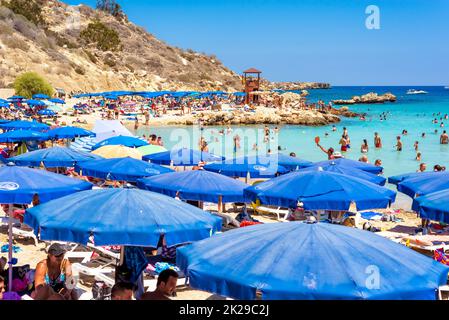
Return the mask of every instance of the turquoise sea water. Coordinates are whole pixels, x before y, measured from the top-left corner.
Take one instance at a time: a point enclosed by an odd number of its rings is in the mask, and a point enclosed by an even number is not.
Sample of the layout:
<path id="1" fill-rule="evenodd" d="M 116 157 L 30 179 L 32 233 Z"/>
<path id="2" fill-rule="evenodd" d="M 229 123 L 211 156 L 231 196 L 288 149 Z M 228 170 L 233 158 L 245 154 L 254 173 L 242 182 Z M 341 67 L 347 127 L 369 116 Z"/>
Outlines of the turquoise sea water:
<path id="1" fill-rule="evenodd" d="M 370 147 L 368 158 L 373 164 L 376 159 L 381 159 L 387 176 L 416 171 L 419 165 L 415 159 L 416 153 L 413 146 L 415 141 L 419 141 L 419 150 L 422 154 L 422 162 L 428 163 L 428 170 L 432 169 L 433 165 L 438 164 L 449 167 L 449 145 L 439 145 L 439 137 L 443 130 L 449 130 L 449 120 L 443 120 L 445 128 L 440 128 L 440 121 L 437 125 L 432 123 L 432 119 L 442 117 L 449 112 L 449 91 L 443 87 L 335 87 L 328 90 L 310 90 L 309 101 L 316 101 L 320 98 L 326 102 L 335 99 L 348 99 L 355 95 L 361 95 L 371 92 L 383 93 L 390 92 L 398 96 L 398 101 L 394 103 L 349 106 L 351 111 L 364 112 L 368 114 L 366 121 L 362 121 L 357 118 L 343 118 L 341 123 L 337 124 L 338 132 L 332 132 L 332 125 L 323 127 L 291 126 L 293 125 L 279 126 L 280 130 L 279 134 L 269 148 L 276 149 L 278 144 L 285 149 L 284 153 L 295 152 L 298 157 L 312 161 L 327 160 L 326 154 L 319 150 L 314 142 L 316 136 L 321 136 L 321 144 L 325 147 L 333 147 L 339 151 L 340 147 L 338 142 L 342 135 L 343 127 L 347 127 L 351 140 L 352 149 L 343 156 L 357 161 L 361 156 L 360 149 L 363 139 L 367 139 Z M 200 134 L 198 126 L 190 127 L 170 127 L 140 128 L 136 134 L 140 135 L 153 133 L 162 137 L 166 146 L 170 148 L 183 146 L 196 148 Z M 229 157 L 233 156 L 232 138 L 237 132 L 244 141 L 245 133 L 249 135 L 258 134 L 260 140 L 263 135 L 263 126 L 233 127 L 234 132 L 227 136 L 220 136 L 217 132 L 225 127 L 207 127 L 203 133 L 210 145 L 210 151 Z M 250 138 L 248 143 L 242 142 L 242 149 L 237 155 L 254 154 L 252 147 L 255 142 Z M 383 141 L 383 148 L 379 150 L 374 149 L 373 141 L 375 132 L 379 132 Z M 425 95 L 405 95 L 408 89 L 421 89 L 430 92 Z M 402 137 L 404 147 L 402 152 L 397 152 L 394 148 L 398 134 Z M 389 113 L 386 121 L 380 121 L 378 115 L 383 112 Z M 400 135 L 405 128 L 408 132 L 407 136 Z M 426 138 L 421 138 L 421 133 L 426 133 Z M 264 147 L 263 143 L 259 141 L 259 147 Z M 441 116 L 432 115 L 440 112 Z M 433 133 L 436 128 L 439 134 Z M 329 135 L 325 136 L 326 131 Z"/>

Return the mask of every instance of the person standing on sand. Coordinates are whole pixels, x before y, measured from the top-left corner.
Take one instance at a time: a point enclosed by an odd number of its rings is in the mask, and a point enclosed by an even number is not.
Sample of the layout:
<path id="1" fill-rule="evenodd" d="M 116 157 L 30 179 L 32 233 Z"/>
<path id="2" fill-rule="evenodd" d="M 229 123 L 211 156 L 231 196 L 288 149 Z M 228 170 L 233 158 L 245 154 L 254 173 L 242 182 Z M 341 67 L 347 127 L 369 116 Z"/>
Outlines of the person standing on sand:
<path id="1" fill-rule="evenodd" d="M 134 126 L 134 130 L 136 130 L 137 131 L 139 127 L 139 122 L 138 118 L 136 118 Z"/>
<path id="2" fill-rule="evenodd" d="M 401 137 L 399 136 L 397 136 L 397 143 L 395 147 L 397 148 L 397 151 L 402 151 L 403 145 L 401 139 Z"/>
<path id="3" fill-rule="evenodd" d="M 443 132 L 443 133 L 440 138 L 440 144 L 449 144 L 449 137 L 445 129 Z"/>
<path id="4" fill-rule="evenodd" d="M 377 132 L 375 134 L 374 140 L 375 148 L 380 149 L 378 148 L 382 148 L 382 142 L 381 138 Z"/>
<path id="5" fill-rule="evenodd" d="M 145 125 L 148 126 L 149 124 L 149 120 L 150 118 L 148 110 L 145 110 L 144 114 L 145 120 Z"/>

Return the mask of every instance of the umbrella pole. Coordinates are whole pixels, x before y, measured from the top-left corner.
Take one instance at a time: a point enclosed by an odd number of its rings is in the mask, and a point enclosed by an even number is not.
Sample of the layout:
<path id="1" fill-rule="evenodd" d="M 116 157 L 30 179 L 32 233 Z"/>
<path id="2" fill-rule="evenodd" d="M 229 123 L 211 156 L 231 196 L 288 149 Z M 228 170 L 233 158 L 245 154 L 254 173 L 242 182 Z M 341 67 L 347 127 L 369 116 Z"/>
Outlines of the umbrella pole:
<path id="1" fill-rule="evenodd" d="M 8 265 L 9 263 L 8 272 L 8 292 L 12 292 L 13 263 L 12 264 L 13 253 L 12 246 L 13 242 L 12 225 L 12 212 L 13 212 L 12 208 L 13 208 L 12 204 L 9 204 L 8 215 L 9 213 L 8 232 L 9 239 L 8 260 Z"/>
<path id="2" fill-rule="evenodd" d="M 223 213 L 223 202 L 222 200 L 223 198 L 220 194 L 218 202 L 218 211 L 219 213 Z"/>
<path id="3" fill-rule="evenodd" d="M 125 246 L 121 246 L 120 255 L 120 261 L 119 265 L 122 266 L 124 264 L 125 254 Z"/>

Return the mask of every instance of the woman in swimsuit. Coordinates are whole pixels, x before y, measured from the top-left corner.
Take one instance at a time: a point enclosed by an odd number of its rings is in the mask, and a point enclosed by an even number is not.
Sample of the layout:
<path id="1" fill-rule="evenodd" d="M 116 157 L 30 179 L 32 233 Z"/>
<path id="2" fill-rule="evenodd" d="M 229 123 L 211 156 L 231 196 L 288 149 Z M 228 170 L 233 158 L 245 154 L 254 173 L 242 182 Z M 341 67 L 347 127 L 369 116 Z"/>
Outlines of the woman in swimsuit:
<path id="1" fill-rule="evenodd" d="M 64 258 L 66 251 L 61 244 L 56 243 L 51 245 L 48 251 L 48 255 L 46 259 L 38 263 L 35 274 L 35 289 L 43 285 L 52 288 L 55 293 L 60 293 L 68 300 L 77 300 L 78 298 L 76 292 L 71 288 L 67 288 L 67 280 L 71 280 L 72 274 L 71 265 L 69 261 Z"/>

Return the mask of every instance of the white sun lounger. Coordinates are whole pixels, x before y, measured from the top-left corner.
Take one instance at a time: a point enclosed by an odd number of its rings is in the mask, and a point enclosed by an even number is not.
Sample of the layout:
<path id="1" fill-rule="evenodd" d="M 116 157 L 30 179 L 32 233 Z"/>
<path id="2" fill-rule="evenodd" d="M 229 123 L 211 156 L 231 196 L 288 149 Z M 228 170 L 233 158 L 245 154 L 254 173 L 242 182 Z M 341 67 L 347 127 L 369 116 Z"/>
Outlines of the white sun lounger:
<path id="1" fill-rule="evenodd" d="M 281 221 L 286 221 L 287 218 L 289 214 L 289 210 L 282 209 L 282 207 L 274 208 L 269 207 L 265 206 L 259 206 L 255 208 L 255 211 L 260 214 L 272 214 L 276 215 L 278 220 Z M 280 217 L 283 216 L 283 218 Z"/>
<path id="2" fill-rule="evenodd" d="M 442 293 L 444 292 L 449 294 L 449 285 L 446 285 L 439 287 L 439 300 L 443 300 Z"/>

